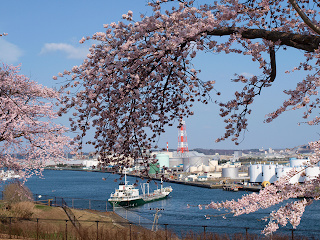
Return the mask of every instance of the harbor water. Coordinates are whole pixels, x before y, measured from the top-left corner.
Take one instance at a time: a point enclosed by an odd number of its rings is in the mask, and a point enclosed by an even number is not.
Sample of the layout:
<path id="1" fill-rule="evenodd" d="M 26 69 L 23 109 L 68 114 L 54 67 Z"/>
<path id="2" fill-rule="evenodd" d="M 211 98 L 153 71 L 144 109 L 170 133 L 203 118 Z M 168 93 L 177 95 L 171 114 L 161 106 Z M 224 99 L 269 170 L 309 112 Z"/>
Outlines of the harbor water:
<path id="1" fill-rule="evenodd" d="M 179 234 L 187 231 L 202 232 L 205 225 L 208 232 L 229 233 L 245 233 L 246 229 L 251 233 L 259 234 L 268 221 L 261 221 L 261 218 L 268 216 L 268 213 L 276 208 L 261 210 L 257 212 L 234 217 L 223 210 L 219 211 L 210 209 L 204 209 L 200 210 L 196 205 L 203 204 L 207 204 L 213 201 L 222 201 L 240 198 L 244 194 L 250 194 L 242 191 L 236 192 L 223 191 L 222 189 L 211 189 L 179 184 L 169 183 L 165 182 L 163 186 L 171 186 L 174 190 L 167 199 L 146 204 L 145 205 L 129 209 L 129 211 L 138 214 L 142 217 L 147 218 L 153 221 L 156 208 L 161 208 L 159 222 L 160 226 L 166 223 L 169 229 Z M 45 170 L 43 173 L 43 178 L 35 177 L 30 178 L 26 184 L 33 193 L 37 194 L 68 198 L 77 198 L 96 200 L 102 200 L 101 209 L 105 211 L 106 205 L 102 203 L 107 200 L 110 195 L 118 187 L 119 181 L 119 175 L 99 172 Z M 295 234 L 299 235 L 320 237 L 320 205 L 319 201 L 315 201 L 311 206 L 307 206 L 305 214 L 304 214 Z M 292 226 L 289 223 L 287 227 L 279 227 L 282 234 L 291 235 Z M 127 179 L 131 184 L 139 180 L 138 185 L 140 188 L 141 179 L 129 176 Z M 151 181 L 150 186 L 151 190 L 157 188 L 155 183 Z M 108 205 L 108 210 L 112 209 L 112 205 Z M 81 208 L 88 208 L 88 206 L 84 206 Z M 210 216 L 208 220 L 205 215 Z"/>

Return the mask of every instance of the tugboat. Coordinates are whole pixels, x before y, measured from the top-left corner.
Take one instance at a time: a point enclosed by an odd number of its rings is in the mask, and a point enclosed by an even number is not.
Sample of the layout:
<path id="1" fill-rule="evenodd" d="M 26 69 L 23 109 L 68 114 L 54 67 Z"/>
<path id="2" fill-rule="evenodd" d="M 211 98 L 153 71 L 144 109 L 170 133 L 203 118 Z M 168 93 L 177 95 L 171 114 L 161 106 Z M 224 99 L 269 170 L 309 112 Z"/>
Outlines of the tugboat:
<path id="1" fill-rule="evenodd" d="M 125 181 L 119 184 L 119 189 L 115 189 L 115 193 L 111 193 L 110 197 L 107 201 L 114 206 L 130 207 L 134 207 L 142 205 L 146 203 L 147 203 L 164 199 L 168 197 L 168 196 L 172 191 L 173 190 L 171 186 L 167 187 L 163 187 L 163 183 L 161 178 L 161 188 L 159 189 L 154 190 L 154 192 L 150 193 L 149 190 L 149 183 L 144 183 L 141 185 L 142 191 L 142 195 L 139 194 L 139 189 L 136 188 L 132 185 L 128 184 L 128 181 L 126 181 L 126 173 L 125 176 Z"/>

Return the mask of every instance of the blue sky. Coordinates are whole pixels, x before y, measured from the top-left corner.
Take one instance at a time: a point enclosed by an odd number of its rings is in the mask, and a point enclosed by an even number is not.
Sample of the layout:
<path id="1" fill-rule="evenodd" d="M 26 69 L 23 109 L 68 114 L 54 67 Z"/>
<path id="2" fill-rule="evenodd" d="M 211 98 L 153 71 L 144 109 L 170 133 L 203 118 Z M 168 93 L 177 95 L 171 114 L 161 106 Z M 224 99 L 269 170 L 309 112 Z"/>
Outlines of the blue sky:
<path id="1" fill-rule="evenodd" d="M 51 78 L 65 69 L 69 70 L 75 65 L 80 65 L 87 54 L 90 46 L 90 41 L 79 45 L 79 41 L 82 37 L 90 36 L 96 32 L 104 31 L 103 24 L 120 21 L 122 14 L 133 11 L 134 20 L 139 20 L 140 13 L 150 14 L 152 9 L 146 6 L 147 1 L 143 0 L 91 1 L 79 0 L 57 1 L 11 1 L 1 2 L 2 12 L 0 16 L 0 33 L 7 32 L 8 36 L 0 38 L 0 60 L 9 64 L 17 65 L 21 63 L 21 73 L 27 76 L 43 85 L 51 87 L 60 86 Z M 236 146 L 229 140 L 217 144 L 214 140 L 224 134 L 224 121 L 219 115 L 219 107 L 213 103 L 206 105 L 196 104 L 194 108 L 195 115 L 186 120 L 189 148 L 237 149 L 260 148 L 288 148 L 308 143 L 319 139 L 318 126 L 297 125 L 298 121 L 303 121 L 301 112 L 288 112 L 269 124 L 262 123 L 265 115 L 280 106 L 287 96 L 283 93 L 284 89 L 294 88 L 297 82 L 303 78 L 303 72 L 292 74 L 284 74 L 285 70 L 289 70 L 300 63 L 303 52 L 295 50 L 277 53 L 277 79 L 272 87 L 264 90 L 262 94 L 252 106 L 253 112 L 249 117 L 249 126 L 244 139 L 240 145 Z M 224 101 L 231 97 L 235 90 L 242 88 L 241 84 L 235 84 L 230 81 L 234 73 L 250 74 L 259 74 L 258 63 L 251 62 L 251 58 L 233 54 L 217 54 L 200 53 L 194 61 L 195 67 L 202 70 L 200 77 L 204 80 L 216 80 L 215 88 L 223 94 L 218 99 L 213 91 L 212 96 L 213 100 Z M 159 140 L 159 146 L 164 148 L 169 141 L 169 148 L 176 148 L 178 131 L 175 126 L 167 129 L 165 134 Z M 68 125 L 67 116 L 58 120 L 60 124 Z M 84 151 L 91 151 L 90 147 L 85 147 Z"/>

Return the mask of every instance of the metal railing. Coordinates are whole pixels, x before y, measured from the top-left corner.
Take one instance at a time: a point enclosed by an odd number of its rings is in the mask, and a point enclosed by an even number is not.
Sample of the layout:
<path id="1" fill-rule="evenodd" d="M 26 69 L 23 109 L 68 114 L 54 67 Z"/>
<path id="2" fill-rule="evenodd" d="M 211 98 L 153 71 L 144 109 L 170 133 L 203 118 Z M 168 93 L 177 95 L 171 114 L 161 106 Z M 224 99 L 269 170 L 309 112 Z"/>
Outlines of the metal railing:
<path id="1" fill-rule="evenodd" d="M 38 194 L 34 194 L 34 201 L 37 202 L 44 203 L 51 206 L 61 206 L 62 202 L 64 202 L 69 208 L 82 209 L 87 209 L 101 211 L 112 211 L 112 208 L 108 208 L 108 201 L 104 200 L 97 200 L 87 199 L 77 198 L 63 197 L 47 195 Z"/>
<path id="2" fill-rule="evenodd" d="M 66 202 L 65 202 L 62 197 L 61 206 L 59 207 L 63 207 L 62 208 L 65 212 L 71 222 L 76 229 L 80 236 L 81 236 L 80 229 L 81 226 L 80 223 L 73 213 L 71 209 L 67 206 Z"/>
<path id="3" fill-rule="evenodd" d="M 56 206 L 63 207 L 69 219 L 70 220 L 62 220 L 66 223 L 72 223 L 76 229 L 80 229 L 80 220 L 77 220 L 69 207 L 77 209 L 88 209 L 102 211 L 112 211 L 127 221 L 125 222 L 117 222 L 123 224 L 140 226 L 146 229 L 151 230 L 154 223 L 150 220 L 141 216 L 127 208 L 119 207 L 107 207 L 107 201 L 75 198 L 64 198 L 55 196 L 34 194 L 34 201 L 51 206 Z M 198 229 L 197 233 L 208 234 L 216 233 L 221 234 L 224 229 L 226 234 L 230 234 L 230 232 L 236 233 L 236 232 L 244 234 L 256 234 L 261 232 L 261 228 L 243 227 L 219 226 L 206 225 L 208 226 L 198 225 L 176 224 L 167 224 L 163 223 L 157 225 L 157 229 L 165 231 L 177 232 L 177 228 L 181 232 L 187 233 L 190 229 Z M 302 239 L 297 236 L 307 236 L 311 239 L 320 239 L 320 230 L 308 229 L 286 229 L 282 228 L 276 231 L 291 237 L 287 239 Z M 49 221 L 46 219 L 38 219 L 33 220 L 39 224 L 39 221 Z M 12 218 L 8 217 L 7 221 L 11 223 Z M 99 225 L 100 221 L 94 221 L 95 224 Z M 0 222 L 3 222 L 3 217 L 0 216 Z M 60 220 L 53 220 L 56 221 L 62 221 Z"/>
<path id="4" fill-rule="evenodd" d="M 315 239 L 319 239 L 320 234 L 320 230 L 313 230 L 307 229 L 303 230 L 283 229 L 272 236 L 266 236 L 254 233 L 257 228 L 243 227 L 190 225 L 176 224 L 161 224 L 161 230 L 155 231 L 142 230 L 130 222 L 116 221 L 96 221 L 78 220 L 83 225 L 88 225 L 82 228 L 80 237 L 74 226 L 70 224 L 70 220 L 31 218 L 27 222 L 24 220 L 25 227 L 20 223 L 18 218 L 8 217 L 0 217 L 0 238 L 20 238 L 24 239 L 28 238 L 39 239 L 92 239 L 100 240 L 109 239 L 121 240 L 130 239 L 142 239 L 166 240 L 171 239 L 199 239 L 203 240 L 216 239 L 265 239 L 286 239 L 290 240 Z M 184 231 L 178 236 L 171 230 L 182 226 L 190 230 L 191 226 L 200 230 L 197 231 Z M 220 233 L 221 228 L 225 229 L 226 233 Z M 50 222 L 56 229 L 48 227 Z M 123 227 L 113 227 L 119 223 Z M 149 229 L 152 223 L 149 223 Z M 5 234 L 7 236 L 1 236 Z"/>
<path id="5" fill-rule="evenodd" d="M 125 208 L 118 206 L 120 207 L 114 207 L 113 209 L 116 214 L 127 220 L 131 223 L 141 226 L 147 229 L 151 230 L 153 225 L 153 221 L 152 221 L 137 214 Z"/>

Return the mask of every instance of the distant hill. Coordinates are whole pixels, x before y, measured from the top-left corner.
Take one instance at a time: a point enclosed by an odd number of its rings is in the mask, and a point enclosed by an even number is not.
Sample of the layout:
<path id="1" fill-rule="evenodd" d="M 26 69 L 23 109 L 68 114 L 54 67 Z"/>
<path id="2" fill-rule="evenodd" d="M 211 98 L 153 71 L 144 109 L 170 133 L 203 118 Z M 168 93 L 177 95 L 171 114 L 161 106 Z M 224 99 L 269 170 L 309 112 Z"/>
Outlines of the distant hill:
<path id="1" fill-rule="evenodd" d="M 193 149 L 189 149 L 189 151 L 198 151 L 196 152 L 202 153 L 206 155 L 214 155 L 217 153 L 220 155 L 230 155 L 234 154 L 235 151 L 240 151 L 243 153 L 247 154 L 252 153 L 259 152 L 259 149 L 207 149 L 199 148 L 195 148 Z M 298 153 L 308 153 L 312 152 L 310 149 L 309 145 L 303 145 L 292 148 L 291 150 L 295 151 Z M 92 158 L 92 154 L 91 152 L 89 153 L 84 152 L 83 155 L 86 156 L 90 158 Z M 152 152 L 165 151 L 167 150 L 165 149 L 153 149 Z M 176 149 L 167 149 L 171 152 L 175 152 L 178 150 Z M 275 151 L 279 151 L 282 149 L 272 149 Z M 70 153 L 68 157 L 71 158 L 72 156 Z M 266 149 L 264 150 L 268 151 L 268 149 Z"/>
<path id="2" fill-rule="evenodd" d="M 234 154 L 235 151 L 241 151 L 243 153 L 255 152 L 259 152 L 259 149 L 247 149 L 243 150 L 239 149 L 208 149 L 196 148 L 189 151 L 196 151 L 200 153 L 202 153 L 206 155 L 215 155 L 217 152 L 220 155 L 230 155 Z"/>

